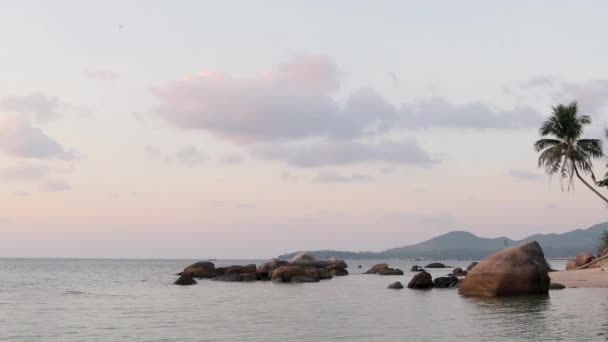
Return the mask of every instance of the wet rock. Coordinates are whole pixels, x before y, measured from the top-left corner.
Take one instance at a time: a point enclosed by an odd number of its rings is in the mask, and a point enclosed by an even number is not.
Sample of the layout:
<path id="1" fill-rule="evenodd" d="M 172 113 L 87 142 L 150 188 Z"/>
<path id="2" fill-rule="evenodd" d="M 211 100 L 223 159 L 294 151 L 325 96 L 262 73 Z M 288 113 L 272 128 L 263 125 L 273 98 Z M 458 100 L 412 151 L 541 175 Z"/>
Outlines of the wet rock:
<path id="1" fill-rule="evenodd" d="M 180 276 L 174 283 L 176 285 L 192 285 L 197 284 L 196 280 L 193 277 L 193 273 L 191 272 L 184 272 L 186 271 L 182 272 Z"/>
<path id="2" fill-rule="evenodd" d="M 402 283 L 400 282 L 396 282 L 391 284 L 387 287 L 390 289 L 403 289 L 404 287 Z"/>
<path id="3" fill-rule="evenodd" d="M 412 272 L 417 272 L 421 269 L 422 269 L 421 267 L 417 265 L 413 265 L 410 270 Z"/>
<path id="4" fill-rule="evenodd" d="M 294 277 L 300 277 L 309 276 L 310 272 L 306 275 L 306 268 L 299 266 L 280 266 L 272 272 L 271 280 L 274 282 L 291 282 Z"/>
<path id="5" fill-rule="evenodd" d="M 281 260 L 277 258 L 273 258 L 262 264 L 258 266 L 257 270 L 257 274 L 258 272 L 260 278 L 265 278 L 269 279 L 273 270 L 281 266 L 286 266 L 289 262 L 285 260 Z"/>
<path id="6" fill-rule="evenodd" d="M 451 275 L 453 276 L 439 277 L 435 278 L 433 282 L 434 287 L 437 288 L 452 288 L 457 286 L 459 282 L 459 279 L 455 276 Z"/>
<path id="7" fill-rule="evenodd" d="M 325 267 L 327 268 L 332 266 L 334 267 L 338 267 L 344 269 L 348 268 L 348 267 L 347 263 L 343 260 L 335 258 L 330 258 L 323 261 L 326 265 Z"/>
<path id="8" fill-rule="evenodd" d="M 381 270 L 376 274 L 383 275 L 404 275 L 404 272 L 402 271 L 403 270 L 390 268 L 386 268 Z"/>
<path id="9" fill-rule="evenodd" d="M 463 277 L 467 275 L 469 273 L 466 271 L 462 270 L 462 268 L 458 267 L 451 272 L 451 273 L 453 276 L 458 277 Z"/>
<path id="10" fill-rule="evenodd" d="M 487 257 L 471 270 L 459 286 L 459 294 L 464 295 L 496 297 L 500 296 L 538 294 L 548 294 L 550 279 L 548 275 L 549 267 L 539 244 L 533 241 L 504 249 Z"/>
<path id="11" fill-rule="evenodd" d="M 216 270 L 215 266 L 212 262 L 206 261 L 202 261 L 190 265 L 185 268 L 182 273 L 192 273 L 193 278 L 212 278 L 216 276 Z"/>
<path id="12" fill-rule="evenodd" d="M 411 280 L 408 284 L 408 288 L 415 289 L 425 289 L 432 288 L 434 285 L 432 277 L 428 272 L 424 271 L 416 274 Z"/>
<path id="13" fill-rule="evenodd" d="M 381 270 L 389 268 L 387 263 L 380 263 L 382 264 L 377 264 L 373 266 L 367 271 L 363 274 L 375 274 L 379 272 Z"/>
<path id="14" fill-rule="evenodd" d="M 551 282 L 550 285 L 549 289 L 552 290 L 558 290 L 565 289 L 566 287 L 565 285 L 558 283 Z"/>
<path id="15" fill-rule="evenodd" d="M 438 262 L 434 262 L 434 263 L 429 264 L 424 267 L 426 268 L 445 268 L 447 267 L 443 264 Z"/>
<path id="16" fill-rule="evenodd" d="M 329 275 L 334 276 L 346 276 L 349 274 L 347 270 L 346 269 L 334 264 L 327 267 L 326 269 L 329 273 Z"/>

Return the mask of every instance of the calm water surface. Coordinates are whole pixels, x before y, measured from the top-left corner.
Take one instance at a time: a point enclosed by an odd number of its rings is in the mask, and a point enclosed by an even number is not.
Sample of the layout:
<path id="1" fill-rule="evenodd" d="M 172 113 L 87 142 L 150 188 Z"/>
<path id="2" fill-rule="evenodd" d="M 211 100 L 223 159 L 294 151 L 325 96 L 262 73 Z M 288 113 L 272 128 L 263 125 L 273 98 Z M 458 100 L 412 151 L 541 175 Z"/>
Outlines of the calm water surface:
<path id="1" fill-rule="evenodd" d="M 462 298 L 452 289 L 437 289 L 429 291 L 403 290 L 390 290 L 385 287 L 395 281 L 408 282 L 412 275 L 409 270 L 412 265 L 428 263 L 393 260 L 388 264 L 406 270 L 406 276 L 383 276 L 357 274 L 379 261 L 348 261 L 351 275 L 317 283 L 295 284 L 274 284 L 269 282 L 241 283 L 216 282 L 201 280 L 198 285 L 182 287 L 173 285 L 174 275 L 193 260 L 94 260 L 42 259 L 0 259 L 0 340 L 15 341 L 336 341 L 540 341 L 608 341 L 608 289 L 569 289 L 551 292 L 548 297 L 522 297 L 497 300 Z M 245 264 L 258 261 L 222 260 L 215 265 Z M 450 265 L 466 268 L 470 261 L 444 261 Z M 563 269 L 564 261 L 550 261 L 554 268 Z M 434 276 L 447 274 L 450 269 L 432 270 Z"/>

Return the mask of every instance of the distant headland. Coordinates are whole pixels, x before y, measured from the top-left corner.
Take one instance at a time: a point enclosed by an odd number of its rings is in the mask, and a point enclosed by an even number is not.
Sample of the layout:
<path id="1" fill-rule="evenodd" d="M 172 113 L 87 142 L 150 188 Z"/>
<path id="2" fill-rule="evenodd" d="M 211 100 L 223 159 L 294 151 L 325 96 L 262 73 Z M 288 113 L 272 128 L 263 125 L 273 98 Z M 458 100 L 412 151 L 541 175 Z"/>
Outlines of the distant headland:
<path id="1" fill-rule="evenodd" d="M 360 252 L 328 250 L 319 250 L 310 252 L 319 259 L 333 258 L 346 259 L 383 259 L 400 258 L 413 259 L 417 258 L 430 259 L 479 259 L 491 254 L 504 247 L 531 241 L 537 241 L 541 246 L 547 258 L 572 257 L 582 252 L 596 253 L 602 233 L 608 229 L 608 221 L 585 229 L 578 229 L 560 234 L 535 234 L 520 240 L 513 240 L 507 237 L 489 238 L 482 238 L 465 231 L 453 231 L 413 245 L 394 248 L 379 252 L 372 252 L 368 251 Z M 283 259 L 288 259 L 296 255 L 299 251 L 279 256 Z"/>

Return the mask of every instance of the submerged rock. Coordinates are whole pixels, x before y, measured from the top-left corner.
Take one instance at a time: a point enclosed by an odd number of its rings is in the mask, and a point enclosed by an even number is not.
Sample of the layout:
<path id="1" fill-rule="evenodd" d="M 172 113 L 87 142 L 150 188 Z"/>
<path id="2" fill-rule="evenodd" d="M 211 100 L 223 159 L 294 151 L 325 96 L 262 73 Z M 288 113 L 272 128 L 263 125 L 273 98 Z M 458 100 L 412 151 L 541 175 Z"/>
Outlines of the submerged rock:
<path id="1" fill-rule="evenodd" d="M 193 273 L 191 272 L 184 272 L 186 271 L 182 272 L 180 276 L 174 283 L 176 285 L 192 285 L 197 284 L 196 280 L 193 277 Z"/>
<path id="2" fill-rule="evenodd" d="M 558 283 L 551 282 L 550 285 L 549 289 L 552 290 L 558 290 L 565 289 L 566 287 L 565 285 Z"/>
<path id="3" fill-rule="evenodd" d="M 330 276 L 346 276 L 349 274 L 346 268 L 340 267 L 340 265 L 338 264 L 333 264 L 328 266 L 324 269 L 329 273 Z"/>
<path id="4" fill-rule="evenodd" d="M 390 289 L 403 289 L 404 287 L 402 283 L 400 282 L 396 282 L 391 284 L 387 287 Z"/>
<path id="5" fill-rule="evenodd" d="M 462 270 L 462 268 L 458 267 L 451 272 L 451 273 L 453 276 L 458 277 L 463 277 L 467 275 L 469 273 L 466 271 Z"/>
<path id="6" fill-rule="evenodd" d="M 402 270 L 398 269 L 388 268 L 386 268 L 381 270 L 376 274 L 383 275 L 404 275 L 404 273 Z"/>
<path id="7" fill-rule="evenodd" d="M 411 280 L 408 284 L 408 288 L 415 289 L 426 289 L 431 288 L 434 286 L 432 277 L 428 272 L 424 271 L 417 273 Z"/>
<path id="8" fill-rule="evenodd" d="M 426 268 L 445 268 L 447 267 L 443 264 L 438 262 L 434 262 L 434 263 L 429 264 L 424 267 Z"/>
<path id="9" fill-rule="evenodd" d="M 478 265 L 473 268 L 459 286 L 459 294 L 463 295 L 486 296 L 492 297 L 513 295 L 536 294 L 548 294 L 550 279 L 548 275 L 549 267 L 539 244 L 533 241 L 504 249 L 483 259 Z"/>

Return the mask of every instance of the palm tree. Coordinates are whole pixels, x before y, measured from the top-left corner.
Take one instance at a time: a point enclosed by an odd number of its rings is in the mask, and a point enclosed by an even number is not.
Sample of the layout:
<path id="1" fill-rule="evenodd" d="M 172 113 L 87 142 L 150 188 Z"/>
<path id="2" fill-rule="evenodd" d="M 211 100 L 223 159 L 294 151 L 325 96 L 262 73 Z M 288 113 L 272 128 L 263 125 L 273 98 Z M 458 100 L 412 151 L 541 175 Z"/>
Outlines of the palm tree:
<path id="1" fill-rule="evenodd" d="M 546 173 L 550 175 L 559 174 L 562 179 L 568 179 L 568 189 L 573 188 L 574 175 L 593 192 L 608 204 L 608 199 L 600 193 L 580 175 L 590 175 L 595 183 L 592 160 L 603 157 L 602 141 L 598 139 L 579 139 L 583 133 L 584 126 L 591 124 L 591 118 L 586 115 L 578 115 L 577 104 L 574 100 L 568 106 L 560 104 L 552 108 L 552 114 L 541 126 L 539 133 L 543 138 L 535 142 L 534 147 L 540 154 L 537 166 L 545 168 Z"/>

